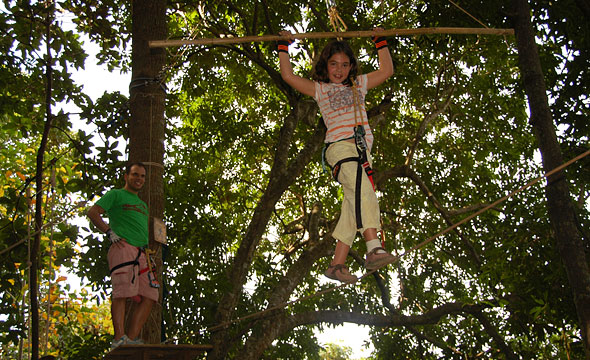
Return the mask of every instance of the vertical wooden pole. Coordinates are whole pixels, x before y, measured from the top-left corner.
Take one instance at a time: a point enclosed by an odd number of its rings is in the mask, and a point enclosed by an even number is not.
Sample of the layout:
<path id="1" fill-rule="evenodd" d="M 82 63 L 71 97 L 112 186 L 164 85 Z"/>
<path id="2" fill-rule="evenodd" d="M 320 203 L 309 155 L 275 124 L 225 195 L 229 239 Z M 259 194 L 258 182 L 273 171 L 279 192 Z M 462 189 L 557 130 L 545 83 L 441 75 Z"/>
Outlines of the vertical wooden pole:
<path id="1" fill-rule="evenodd" d="M 162 263 L 161 254 L 161 244 L 154 241 L 153 222 L 154 218 L 162 219 L 164 211 L 163 169 L 165 126 L 164 118 L 165 102 L 165 91 L 159 81 L 164 81 L 159 78 L 165 65 L 166 59 L 165 49 L 151 49 L 148 44 L 150 40 L 166 38 L 167 31 L 166 12 L 166 0 L 133 0 L 132 5 L 132 75 L 130 86 L 130 104 L 131 118 L 129 126 L 129 162 L 139 161 L 145 163 L 147 168 L 147 177 L 145 185 L 139 195 L 148 205 L 150 213 L 150 248 L 156 251 L 155 261 L 159 272 L 159 280 L 161 280 Z M 161 343 L 162 295 L 162 289 L 160 288 L 160 302 L 154 306 L 142 332 L 142 338 L 148 343 Z"/>

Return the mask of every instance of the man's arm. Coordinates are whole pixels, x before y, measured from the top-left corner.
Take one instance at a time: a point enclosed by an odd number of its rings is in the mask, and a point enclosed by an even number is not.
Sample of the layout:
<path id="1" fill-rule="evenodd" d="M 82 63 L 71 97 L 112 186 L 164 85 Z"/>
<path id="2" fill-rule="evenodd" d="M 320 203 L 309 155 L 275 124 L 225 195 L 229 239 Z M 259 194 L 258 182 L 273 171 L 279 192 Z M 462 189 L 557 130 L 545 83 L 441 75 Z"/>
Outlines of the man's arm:
<path id="1" fill-rule="evenodd" d="M 106 211 L 98 205 L 93 205 L 88 211 L 87 215 L 91 221 L 101 232 L 105 233 L 108 239 L 114 244 L 118 243 L 119 241 L 124 240 L 116 234 L 111 230 L 109 225 L 104 221 L 102 215 Z"/>
<path id="2" fill-rule="evenodd" d="M 103 208 L 98 205 L 94 205 L 88 210 L 87 215 L 96 228 L 102 232 L 105 233 L 109 230 L 109 226 L 104 220 L 102 216 L 105 212 Z"/>

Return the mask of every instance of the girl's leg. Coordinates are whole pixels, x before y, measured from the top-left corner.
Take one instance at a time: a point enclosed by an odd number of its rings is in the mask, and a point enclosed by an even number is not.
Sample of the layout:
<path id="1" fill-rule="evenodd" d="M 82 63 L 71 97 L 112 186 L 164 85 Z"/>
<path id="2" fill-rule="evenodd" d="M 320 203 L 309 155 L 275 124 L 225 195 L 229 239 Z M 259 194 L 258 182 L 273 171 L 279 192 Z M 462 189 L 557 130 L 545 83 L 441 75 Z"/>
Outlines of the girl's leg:
<path id="1" fill-rule="evenodd" d="M 344 265 L 350 248 L 350 246 L 341 241 L 338 241 L 336 247 L 333 260 L 332 261 L 330 267 L 326 270 L 325 274 L 328 278 L 340 281 L 346 283 L 350 283 L 355 282 L 359 279 L 354 275 L 350 274 L 348 268 Z"/>
<path id="2" fill-rule="evenodd" d="M 363 236 L 367 242 L 371 240 L 378 239 L 377 231 L 376 228 L 368 228 L 363 232 Z"/>
<path id="3" fill-rule="evenodd" d="M 372 271 L 391 263 L 395 262 L 396 257 L 388 253 L 382 246 L 381 242 L 377 236 L 377 230 L 374 228 L 370 228 L 364 230 L 363 235 L 365 239 L 367 248 L 367 254 L 365 260 L 365 266 L 368 270 Z"/>
<path id="4" fill-rule="evenodd" d="M 345 264 L 348 253 L 350 249 L 350 246 L 345 244 L 341 241 L 337 241 L 337 244 L 335 250 L 334 257 L 331 263 L 331 265 Z"/>

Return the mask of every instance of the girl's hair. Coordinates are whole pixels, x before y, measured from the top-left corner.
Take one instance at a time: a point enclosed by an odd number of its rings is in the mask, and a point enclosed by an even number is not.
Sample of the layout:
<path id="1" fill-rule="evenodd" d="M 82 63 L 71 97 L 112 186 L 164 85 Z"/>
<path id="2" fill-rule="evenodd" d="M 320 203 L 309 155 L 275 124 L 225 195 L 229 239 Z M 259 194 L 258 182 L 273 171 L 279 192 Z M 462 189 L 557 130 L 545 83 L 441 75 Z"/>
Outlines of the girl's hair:
<path id="1" fill-rule="evenodd" d="M 321 82 L 329 83 L 328 70 L 327 72 L 328 61 L 335 53 L 342 53 L 349 57 L 350 67 L 349 77 L 342 83 L 347 86 L 352 86 L 352 82 L 351 80 L 356 78 L 358 71 L 358 63 L 351 48 L 347 42 L 335 40 L 327 44 L 323 49 L 318 60 L 313 68 L 312 77 L 313 80 Z"/>

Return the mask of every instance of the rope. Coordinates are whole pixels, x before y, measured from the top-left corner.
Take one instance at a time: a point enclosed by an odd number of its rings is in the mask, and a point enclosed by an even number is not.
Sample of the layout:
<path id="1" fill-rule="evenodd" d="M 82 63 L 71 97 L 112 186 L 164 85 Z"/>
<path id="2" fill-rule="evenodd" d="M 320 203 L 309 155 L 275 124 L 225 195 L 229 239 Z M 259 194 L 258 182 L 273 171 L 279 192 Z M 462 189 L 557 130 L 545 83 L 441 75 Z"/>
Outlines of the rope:
<path id="1" fill-rule="evenodd" d="M 331 26 L 336 33 L 346 32 L 348 28 L 343 20 L 340 16 L 336 7 L 334 0 L 325 0 L 328 8 L 328 14 Z M 337 37 L 337 39 L 341 41 L 343 37 Z"/>
<path id="2" fill-rule="evenodd" d="M 21 301 L 22 317 L 26 319 L 27 333 L 29 340 L 31 337 L 31 316 L 27 317 L 26 314 L 27 314 L 26 309 L 30 307 L 30 297 L 23 295 Z M 27 263 L 23 270 L 23 288 L 26 288 L 28 285 L 28 280 L 30 279 L 31 263 L 31 242 L 27 241 Z M 27 239 L 31 237 L 32 218 L 31 205 L 32 204 L 31 197 L 31 188 L 27 187 L 26 189 L 27 211 Z M 23 355 L 24 339 L 20 338 L 19 341 L 19 352 L 18 359 L 22 360 Z M 27 348 L 27 354 L 28 352 L 28 346 Z"/>
<path id="3" fill-rule="evenodd" d="M 590 155 L 590 149 L 565 163 L 540 176 L 521 187 L 471 215 L 452 225 L 422 242 L 414 246 L 396 257 L 394 263 L 398 262 L 401 258 L 423 247 L 439 237 L 445 234 L 485 212 L 535 184 L 543 179 L 548 177 L 562 170 L 577 161 L 589 155 Z M 344 283 L 337 286 L 325 289 L 310 295 L 276 305 L 267 309 L 228 321 L 205 329 L 205 331 L 216 331 L 235 323 L 254 318 L 260 318 L 269 313 L 300 302 L 325 294 L 361 281 L 365 278 L 375 273 L 378 269 L 363 274 L 356 282 Z"/>
<path id="4" fill-rule="evenodd" d="M 147 78 L 143 77 L 134 79 L 130 82 L 129 89 L 139 88 L 137 87 L 147 86 L 151 84 L 157 84 L 162 89 L 165 94 L 168 90 L 166 84 L 166 80 L 169 76 L 173 69 L 181 62 L 184 55 L 187 51 L 189 47 L 185 47 L 184 49 L 179 50 L 174 53 L 170 52 L 172 60 L 168 65 L 164 65 L 162 68 L 154 78 Z M 186 38 L 190 41 L 196 39 L 197 33 L 196 27 L 191 28 L 193 29 L 189 29 L 189 36 Z M 189 20 L 185 14 L 181 15 L 188 24 Z"/>
<path id="5" fill-rule="evenodd" d="M 466 14 L 481 25 L 485 28 L 488 29 L 489 27 L 487 26 L 482 22 L 474 16 L 472 15 L 464 9 L 457 4 L 451 0 L 449 0 L 450 3 Z"/>
<path id="6" fill-rule="evenodd" d="M 153 128 L 153 123 L 154 119 L 153 114 L 153 97 L 150 97 L 149 122 L 149 151 L 148 158 L 150 163 L 152 163 L 152 148 Z M 152 176 L 151 171 L 148 175 L 148 189 L 147 187 L 148 213 L 151 208 L 151 180 Z"/>
<path id="7" fill-rule="evenodd" d="M 562 170 L 573 163 L 589 155 L 590 153 L 590 149 L 574 158 L 548 172 L 543 175 L 536 178 L 520 188 L 497 200 L 491 204 L 481 209 L 469 216 L 454 224 L 428 239 L 416 245 L 400 255 L 400 258 L 413 251 L 422 247 L 431 242 L 438 237 L 443 235 L 463 224 L 478 216 L 484 212 L 494 207 L 508 199 L 530 187 L 543 179 L 548 177 Z"/>

